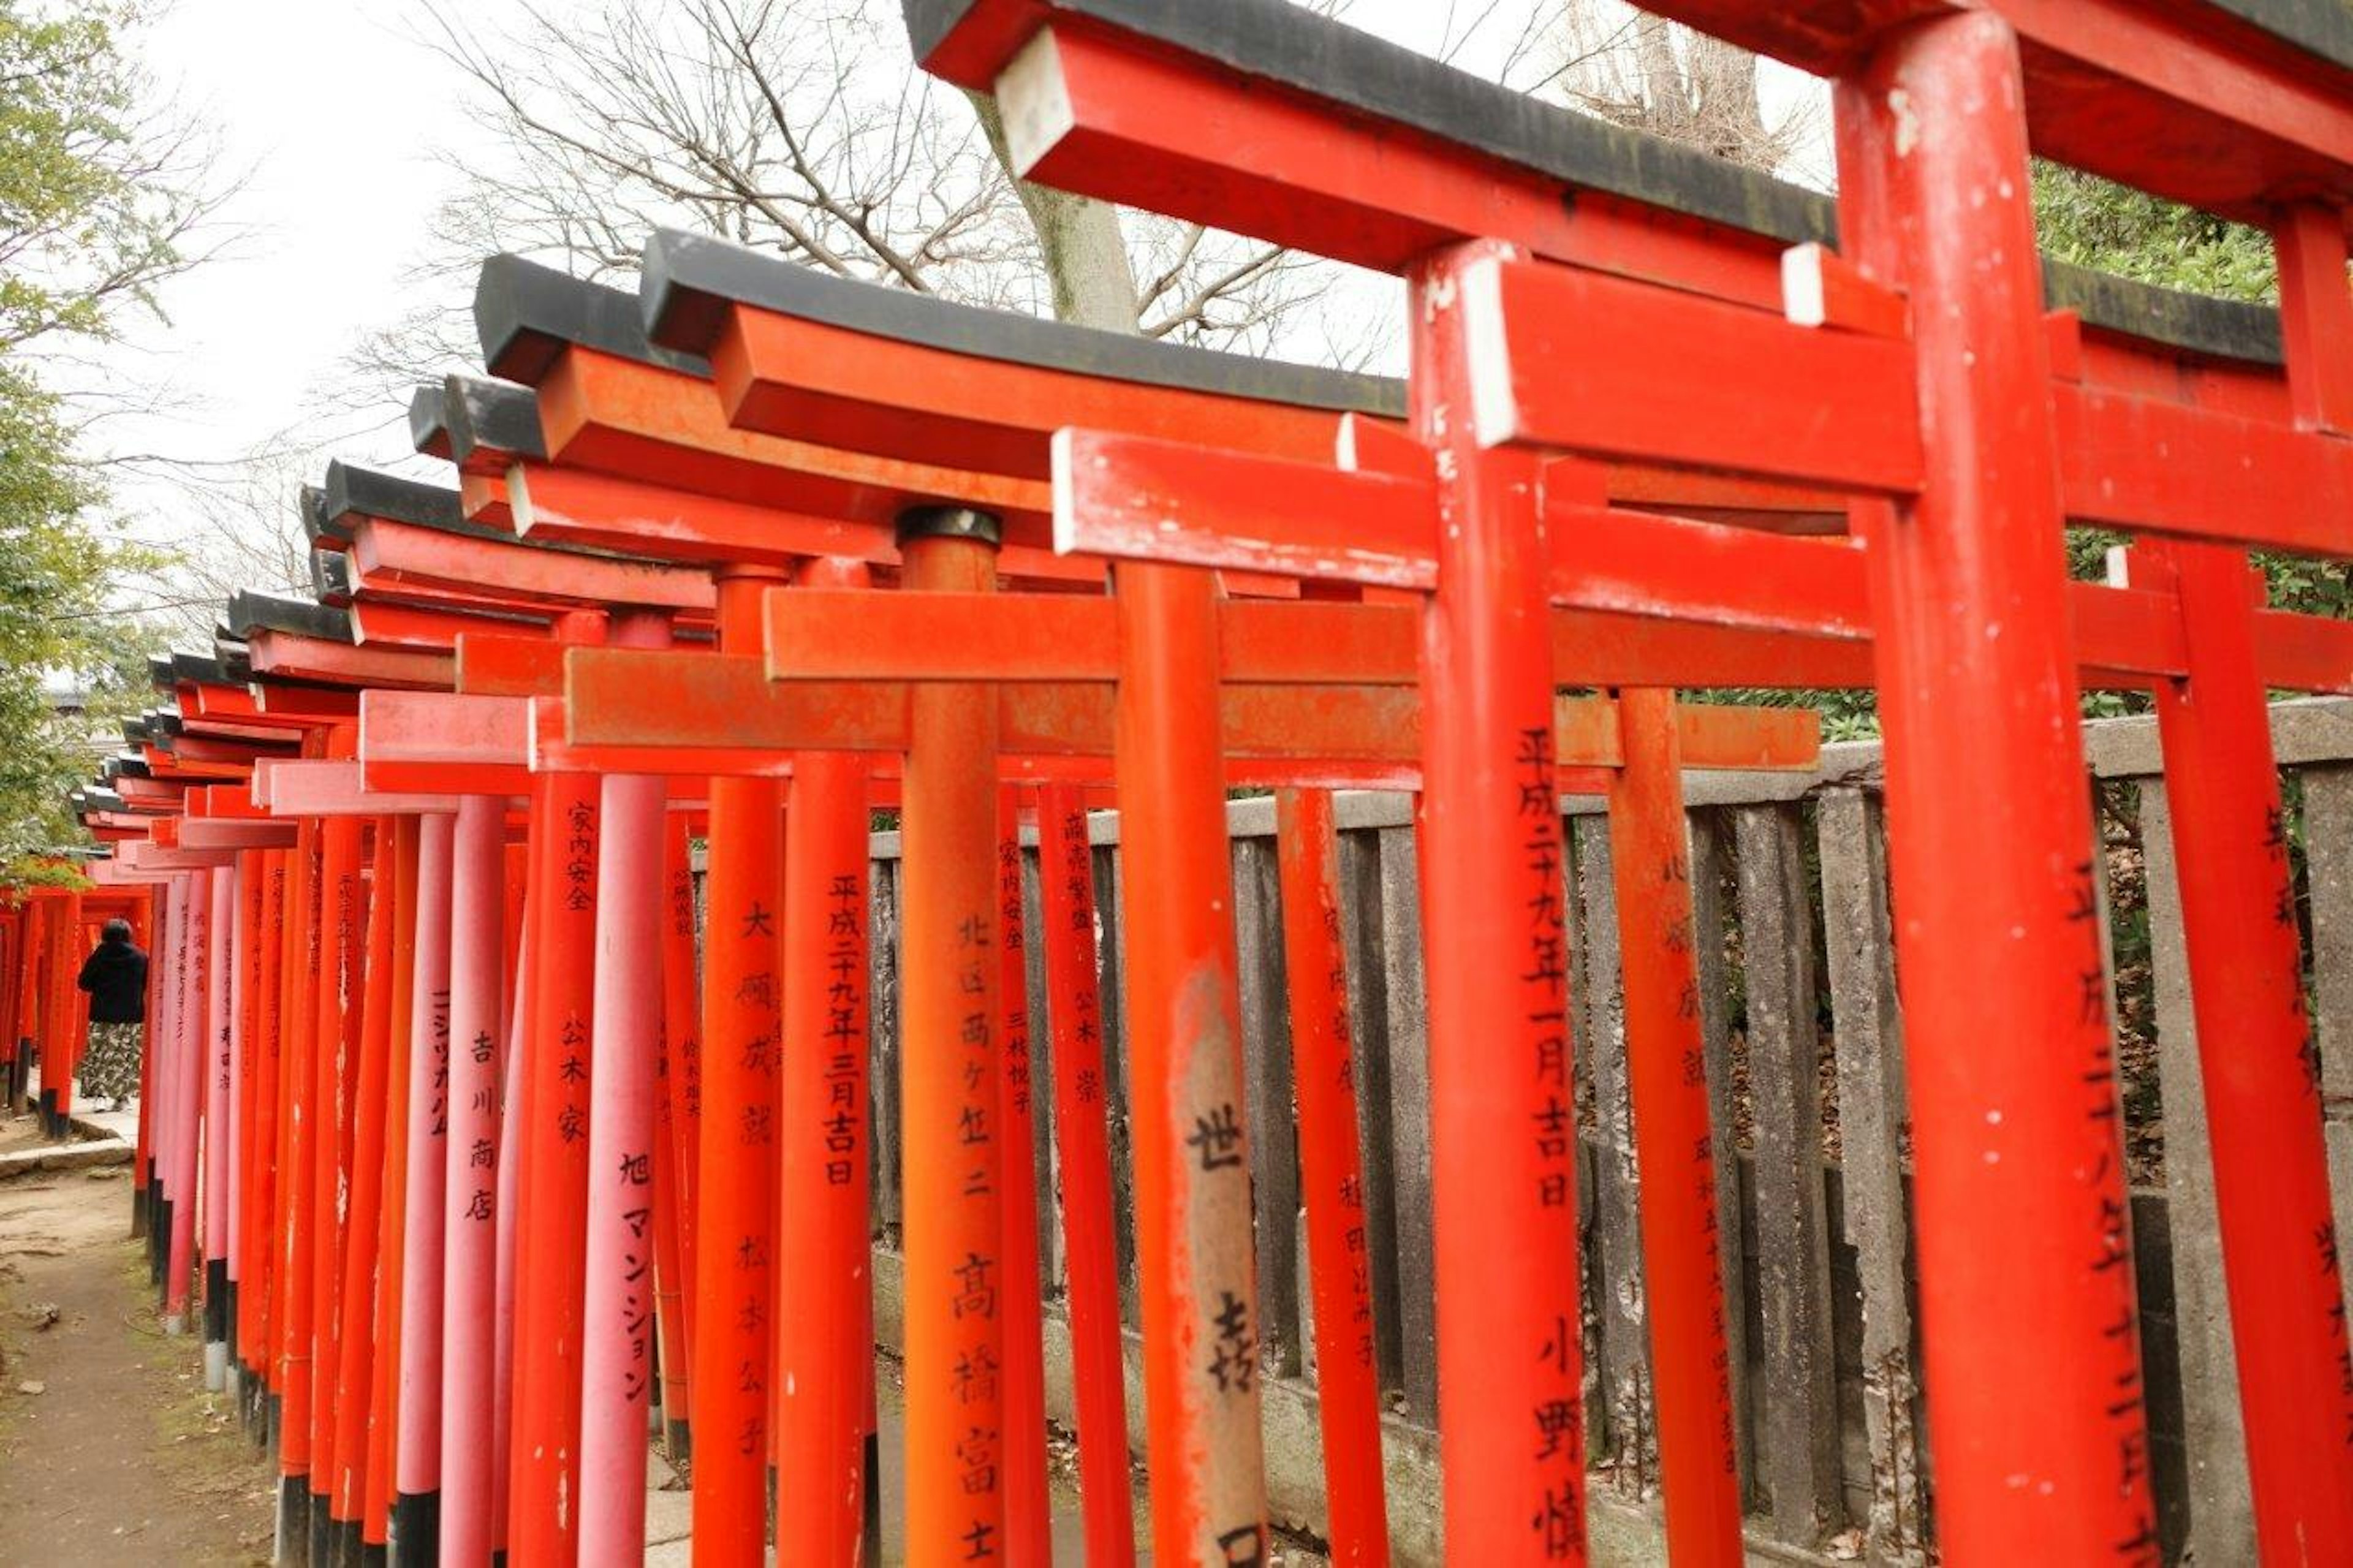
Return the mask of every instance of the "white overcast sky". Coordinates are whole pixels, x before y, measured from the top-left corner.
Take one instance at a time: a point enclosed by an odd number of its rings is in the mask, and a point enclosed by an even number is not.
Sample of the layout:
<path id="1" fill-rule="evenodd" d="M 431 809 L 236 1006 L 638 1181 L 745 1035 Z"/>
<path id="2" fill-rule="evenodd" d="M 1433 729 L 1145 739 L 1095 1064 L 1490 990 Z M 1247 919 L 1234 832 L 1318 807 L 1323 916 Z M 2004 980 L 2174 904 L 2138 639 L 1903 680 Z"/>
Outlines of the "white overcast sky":
<path id="1" fill-rule="evenodd" d="M 221 216 L 234 234 L 226 255 L 172 284 L 163 301 L 169 321 L 136 325 L 124 374 L 157 376 L 179 394 L 182 406 L 156 425 L 151 446 L 180 455 L 235 454 L 303 419 L 309 394 L 364 331 L 395 318 L 412 287 L 404 279 L 427 219 L 458 178 L 434 151 L 482 141 L 470 126 L 454 70 L 415 40 L 414 6 L 398 0 L 179 0 L 144 39 L 149 68 L 219 134 L 224 171 L 250 171 L 246 184 Z"/>
<path id="2" fill-rule="evenodd" d="M 169 321 L 134 323 L 130 341 L 111 356 L 111 374 L 135 386 L 166 388 L 171 406 L 158 415 L 110 428 L 110 447 L 195 458 L 237 457 L 289 430 L 333 440 L 345 454 L 383 463 L 406 448 L 399 409 L 386 407 L 383 423 L 320 415 L 316 394 L 360 334 L 397 319 L 426 286 L 410 276 L 429 216 L 459 181 L 440 153 L 487 153 L 495 144 L 472 122 L 458 70 L 419 42 L 415 0 L 176 0 L 144 39 L 143 56 L 161 83 L 217 130 L 224 169 L 251 171 L 223 220 L 240 233 L 227 255 L 171 285 L 163 300 Z M 1485 0 L 1354 0 L 1349 21 L 1428 50 L 1452 13 L 1458 28 L 1488 8 Z M 167 488 L 134 480 L 122 487 L 146 537 L 171 538 L 175 504 Z M 458 12 L 470 26 L 494 32 L 519 0 L 474 0 Z M 539 0 L 543 10 L 558 16 L 579 0 Z"/>

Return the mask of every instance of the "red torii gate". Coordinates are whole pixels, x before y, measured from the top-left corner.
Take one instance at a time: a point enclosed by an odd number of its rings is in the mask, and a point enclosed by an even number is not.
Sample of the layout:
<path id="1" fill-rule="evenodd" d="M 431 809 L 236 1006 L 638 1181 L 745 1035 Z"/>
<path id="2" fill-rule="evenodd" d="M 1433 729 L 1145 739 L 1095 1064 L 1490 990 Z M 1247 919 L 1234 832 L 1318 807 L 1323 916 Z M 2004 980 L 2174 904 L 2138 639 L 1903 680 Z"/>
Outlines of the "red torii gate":
<path id="1" fill-rule="evenodd" d="M 1770 321 L 1770 258 L 1719 182 L 1693 201 L 1661 201 L 1672 180 L 1560 202 L 1574 135 L 1534 109 L 1281 7 L 1229 2 L 1145 19 L 1091 0 L 1029 5 L 913 3 L 910 23 L 932 68 L 998 94 L 1018 162 L 1033 176 L 1407 271 L 1413 289 L 1420 436 L 1439 451 L 1432 665 L 1492 657 L 1509 699 L 1488 682 L 1436 752 L 1499 756 L 1511 721 L 1498 703 L 1541 690 L 1541 646 L 1493 642 L 1541 590 L 1542 525 L 1513 491 L 1548 482 L 1511 443 L 1822 483 L 1846 494 L 1874 582 L 1903 981 L 1909 1016 L 1932 1415 L 1948 1547 L 1974 1554 L 2154 1555 L 2107 1024 L 2083 998 L 2101 974 L 2082 845 L 2089 841 L 2057 531 L 2062 518 L 2337 552 L 2344 449 L 2324 437 L 2329 381 L 2319 353 L 2347 313 L 2341 214 L 2281 222 L 2293 414 L 2260 374 L 2178 383 L 2058 360 L 2041 316 L 2024 157 L 2030 101 L 2072 159 L 2183 193 L 2207 177 L 2184 172 L 2228 148 L 2238 194 L 2309 201 L 2303 174 L 2344 184 L 2316 69 L 2211 6 L 2177 5 L 2155 31 L 2185 51 L 2158 62 L 2150 28 L 2057 23 L 2032 7 L 2026 60 L 2000 16 L 1934 7 L 1669 6 L 1839 75 L 1849 262 L 1804 252 L 1788 303 L 1804 331 Z M 2264 1539 L 2353 1539 L 2353 1491 L 2338 1450 L 2353 1430 L 2353 1387 L 2344 1388 L 2344 1312 L 2333 1269 L 2292 1261 L 2329 1227 L 2299 999 L 2259 1005 L 2279 1037 L 2237 1054 L 2202 1036 L 2225 1104 L 2215 1152 L 2233 1294 L 2274 1329 L 2242 1331 L 2242 1374 Z M 2184 593 L 2189 689 L 2253 712 L 2227 743 L 2254 775 L 2204 824 L 2243 896 L 2285 873 L 2275 849 L 2276 788 L 2237 574 L 2211 544 L 2200 550 L 2241 650 L 2218 661 Z M 1441 1380 L 1466 1392 L 1497 1350 L 1539 1335 L 1547 1282 L 1478 1281 L 1477 1214 L 1448 1194 L 1496 1190 L 1449 1156 L 1483 1157 L 1439 1111 Z M 1570 1494 L 1551 1554 L 1581 1551 L 1573 1475 L 1548 1479 L 1512 1455 L 1506 1424 L 1456 1420 L 1446 1430 L 1450 1541 L 1503 1552 Z M 2116 122 L 2090 107 L 2145 109 L 2181 85 L 2185 55 L 2232 89 L 2196 115 L 2200 157 L 2166 137 L 2104 155 Z M 1476 955 L 1431 952 L 1433 1068 L 1482 1033 L 1453 1000 Z M 1441 878 L 1424 883 L 1433 940 L 1493 927 L 1505 898 Z M 1507 847 L 1477 844 L 1476 778 L 1463 779 L 1442 860 L 1489 876 Z M 2164 86 L 2076 89 L 2067 52 L 2109 69 L 2126 57 Z M 1940 827 L 1939 802 L 1965 798 L 1999 809 L 1998 832 L 1963 841 Z M 2217 963 L 2200 1011 L 2232 1034 L 2242 1002 Z M 2295 973 L 2293 925 L 2253 939 L 2263 973 Z M 1962 1238 L 1993 1210 L 2010 1224 L 2001 1266 Z M 2230 941 L 2221 898 L 2189 918 L 2193 949 Z M 2047 1291 L 2021 1294 L 2010 1269 L 2021 1252 Z M 1485 236 L 1558 258 L 1567 268 L 1528 264 Z M 2311 629 L 2295 640 L 2324 656 L 2336 638 Z M 1662 342 L 1700 357 L 1662 364 Z"/>

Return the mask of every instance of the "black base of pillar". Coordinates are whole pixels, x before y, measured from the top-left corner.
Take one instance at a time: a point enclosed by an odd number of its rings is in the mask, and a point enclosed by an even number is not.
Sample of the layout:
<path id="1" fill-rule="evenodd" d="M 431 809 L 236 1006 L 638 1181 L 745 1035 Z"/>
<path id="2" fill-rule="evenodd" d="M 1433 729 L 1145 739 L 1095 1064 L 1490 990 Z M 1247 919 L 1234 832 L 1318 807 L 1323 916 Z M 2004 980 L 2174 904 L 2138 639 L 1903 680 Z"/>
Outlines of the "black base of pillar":
<path id="1" fill-rule="evenodd" d="M 226 1258 L 207 1260 L 205 1266 L 204 1312 L 205 1336 L 207 1342 L 218 1343 L 226 1341 L 227 1327 L 227 1296 L 228 1287 Z"/>
<path id="2" fill-rule="evenodd" d="M 358 1521 L 338 1521 L 334 1522 L 332 1562 L 335 1568 L 364 1568 L 368 1548 L 364 1542 L 362 1526 Z"/>
<path id="3" fill-rule="evenodd" d="M 272 1392 L 265 1400 L 263 1413 L 263 1445 L 266 1452 L 273 1456 L 280 1451 L 280 1444 L 282 1414 L 280 1395 Z"/>
<path id="4" fill-rule="evenodd" d="M 164 1284 L 167 1270 L 172 1221 L 173 1202 L 170 1196 L 158 1193 L 151 1201 L 152 1227 L 149 1246 L 151 1282 L 160 1289 Z"/>
<path id="5" fill-rule="evenodd" d="M 310 1568 L 311 1535 L 310 1514 L 311 1499 L 306 1476 L 282 1476 L 280 1483 L 276 1538 L 278 1568 Z"/>
<path id="6" fill-rule="evenodd" d="M 865 1435 L 863 1445 L 863 1522 L 864 1547 L 860 1559 L 862 1563 L 880 1563 L 882 1548 L 881 1518 L 881 1491 L 879 1434 L 871 1432 Z"/>
<path id="7" fill-rule="evenodd" d="M 44 1088 L 39 1093 L 39 1113 L 44 1134 L 51 1140 L 59 1137 L 58 1114 L 56 1106 L 57 1093 L 54 1088 Z"/>
<path id="8" fill-rule="evenodd" d="M 391 1558 L 388 1545 L 363 1542 L 361 1561 L 362 1568 L 389 1568 Z"/>
<path id="9" fill-rule="evenodd" d="M 310 1560 L 314 1568 L 330 1568 L 334 1563 L 334 1541 L 338 1522 L 332 1518 L 329 1494 L 313 1491 L 311 1495 L 309 1510 Z"/>
<path id="10" fill-rule="evenodd" d="M 665 1422 L 665 1440 L 668 1456 L 676 1464 L 683 1465 L 691 1463 L 691 1423 L 684 1418 Z"/>
<path id="11" fill-rule="evenodd" d="M 391 1512 L 390 1544 L 391 1561 L 404 1568 L 438 1568 L 438 1491 L 421 1494 L 396 1494 Z"/>
<path id="12" fill-rule="evenodd" d="M 132 1188 L 131 1236 L 135 1238 L 145 1237 L 149 1233 L 149 1188 L 142 1183 Z"/>
<path id="13" fill-rule="evenodd" d="M 224 1338 L 228 1346 L 232 1362 L 237 1361 L 238 1288 L 237 1280 L 225 1279 L 223 1296 L 224 1303 Z"/>

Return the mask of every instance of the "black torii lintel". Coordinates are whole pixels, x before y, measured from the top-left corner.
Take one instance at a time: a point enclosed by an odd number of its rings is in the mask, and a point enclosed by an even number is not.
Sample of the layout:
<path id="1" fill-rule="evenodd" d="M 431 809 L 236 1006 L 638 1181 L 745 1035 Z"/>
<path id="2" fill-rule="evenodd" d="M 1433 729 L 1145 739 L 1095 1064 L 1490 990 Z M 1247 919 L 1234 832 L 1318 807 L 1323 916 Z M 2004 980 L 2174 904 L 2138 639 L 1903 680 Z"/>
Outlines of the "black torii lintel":
<path id="1" fill-rule="evenodd" d="M 645 247 L 640 275 L 644 318 L 654 342 L 701 355 L 713 346 L 729 305 L 738 303 L 805 321 L 953 353 L 1101 378 L 1329 410 L 1403 417 L 1404 386 L 1397 380 L 1173 344 L 1002 310 L 965 305 L 903 289 L 850 280 L 728 241 L 675 230 L 658 230 Z"/>

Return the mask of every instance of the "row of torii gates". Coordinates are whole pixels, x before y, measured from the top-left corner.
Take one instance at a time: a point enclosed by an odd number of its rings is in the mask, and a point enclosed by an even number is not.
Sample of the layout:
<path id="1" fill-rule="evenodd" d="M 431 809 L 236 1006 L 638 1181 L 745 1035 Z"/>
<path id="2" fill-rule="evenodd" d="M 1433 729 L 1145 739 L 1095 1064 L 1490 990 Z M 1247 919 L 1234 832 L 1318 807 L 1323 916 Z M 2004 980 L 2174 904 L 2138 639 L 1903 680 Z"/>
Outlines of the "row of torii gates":
<path id="1" fill-rule="evenodd" d="M 1941 1550 L 1957 1563 L 2155 1561 L 2158 1551 L 2079 706 L 2085 687 L 2154 692 L 2176 830 L 2259 1537 L 2267 1563 L 2353 1561 L 2352 1363 L 2266 690 L 2353 692 L 2353 626 L 2264 608 L 2249 549 L 2353 554 L 2353 18 L 2289 0 L 1680 0 L 1659 8 L 1834 79 L 1841 198 L 1829 203 L 1527 100 L 1273 0 L 907 0 L 918 58 L 993 92 L 1030 177 L 1403 275 L 1412 373 L 1402 386 L 947 305 L 678 234 L 656 236 L 636 296 L 489 262 L 475 301 L 491 379 L 453 378 L 411 409 L 456 489 L 339 468 L 306 498 L 317 603 L 240 595 L 216 648 L 158 663 L 168 700 L 82 799 L 102 891 L 19 904 L 3 975 L 22 1036 L 69 1059 L 72 1006 L 54 983 L 101 900 L 146 885 L 158 961 L 141 1157 L 167 1312 L 199 1289 L 216 1363 L 245 1391 L 280 1470 L 283 1559 L 634 1560 L 650 1403 L 691 1434 L 698 1558 L 875 1562 L 867 1040 L 870 814 L 902 827 L 906 1561 L 1048 1561 L 1033 1121 L 1050 1115 L 1060 1171 L 1090 1563 L 1134 1559 L 1106 1141 L 1089 811 L 1121 812 L 1145 1412 L 1155 1559 L 1255 1563 L 1269 1552 L 1225 792 L 1278 789 L 1299 1159 L 1307 1206 L 1330 1539 L 1335 1561 L 1387 1560 L 1330 791 L 1418 789 L 1430 1055 L 1440 1432 L 1448 1561 L 1582 1561 L 1587 1530 L 1560 794 L 1607 795 L 1625 978 L 1665 1513 L 1677 1563 L 1741 1554 L 1715 1185 L 1699 1059 L 1682 771 L 1804 767 L 1810 714 L 1678 703 L 1675 689 L 1875 687 L 1884 719 L 1926 1385 Z M 2270 229 L 2282 262 L 2271 314 L 2038 263 L 2029 149 Z M 2070 581 L 2063 525 L 2133 536 L 2105 584 Z M 1021 995 L 1023 943 L 1043 944 L 1050 1037 L 1032 1042 Z M 1019 835 L 1034 829 L 1042 928 L 1021 930 Z M 1052 1104 L 1032 1102 L 1030 1053 L 1050 1051 Z"/>

